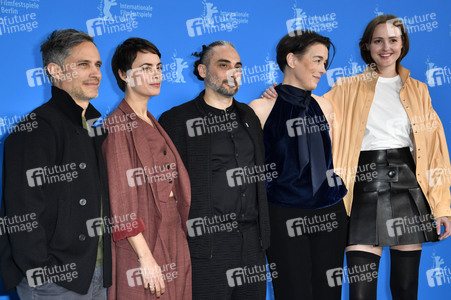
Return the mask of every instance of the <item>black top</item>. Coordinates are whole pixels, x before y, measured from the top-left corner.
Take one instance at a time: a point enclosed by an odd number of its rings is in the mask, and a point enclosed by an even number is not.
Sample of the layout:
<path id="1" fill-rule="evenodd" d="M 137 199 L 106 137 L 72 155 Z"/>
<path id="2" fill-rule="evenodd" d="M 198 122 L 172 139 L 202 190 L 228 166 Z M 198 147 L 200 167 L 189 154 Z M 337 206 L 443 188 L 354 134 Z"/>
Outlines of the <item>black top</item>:
<path id="1" fill-rule="evenodd" d="M 346 194 L 347 190 L 341 178 L 334 173 L 329 132 L 329 125 L 319 105 L 309 92 L 289 85 L 280 85 L 276 87 L 279 96 L 264 126 L 264 140 L 266 151 L 266 163 L 275 163 L 279 176 L 274 180 L 267 183 L 268 191 L 268 199 L 271 203 L 282 206 L 304 209 L 318 209 L 333 205 L 342 199 Z"/>
<path id="2" fill-rule="evenodd" d="M 15 131 L 5 140 L 3 170 L 3 196 L 0 216 L 12 220 L 16 216 L 34 216 L 33 221 L 37 222 L 37 226 L 28 231 L 12 229 L 15 224 L 9 223 L 10 228 L 5 228 L 8 234 L 0 234 L 1 273 L 5 290 L 13 289 L 26 275 L 28 270 L 35 269 L 31 277 L 36 281 L 31 284 L 38 284 L 46 279 L 38 268 L 49 270 L 53 274 L 56 266 L 59 270 L 65 270 L 71 263 L 78 275 L 70 281 L 58 281 L 54 283 L 83 295 L 88 291 L 95 268 L 99 240 L 100 218 L 109 218 L 110 214 L 106 168 L 101 151 L 101 146 L 106 136 L 104 132 L 93 129 L 89 132 L 83 128 L 82 117 L 82 108 L 63 90 L 52 86 L 52 98 L 46 103 L 34 110 L 35 120 L 25 119 L 17 128 L 25 127 L 24 122 L 37 122 L 31 131 Z M 103 287 L 109 287 L 112 281 L 111 250 L 110 234 L 103 234 Z M 90 127 L 101 115 L 90 103 L 84 115 Z M 68 275 L 64 273 L 60 277 Z"/>
<path id="3" fill-rule="evenodd" d="M 254 146 L 237 113 L 236 106 L 233 104 L 225 110 L 218 109 L 209 105 L 202 101 L 202 106 L 207 113 L 207 119 L 206 126 L 214 127 L 218 130 L 209 130 L 212 132 L 211 147 L 211 176 L 212 180 L 211 189 L 212 204 L 215 215 L 228 215 L 232 213 L 236 214 L 238 221 L 243 222 L 256 222 L 258 217 L 258 212 L 256 198 L 256 183 L 243 180 L 237 180 L 231 173 L 233 169 L 248 167 L 251 168 L 255 165 L 254 152 Z"/>
<path id="4" fill-rule="evenodd" d="M 159 122 L 173 141 L 189 173 L 192 198 L 189 219 L 209 217 L 213 216 L 211 189 L 211 146 L 212 134 L 201 134 L 202 130 L 193 129 L 194 123 L 205 117 L 207 113 L 202 105 L 204 90 L 193 100 L 173 108 L 161 115 Z M 233 99 L 238 114 L 254 146 L 254 156 L 256 165 L 264 165 L 264 153 L 263 136 L 259 119 L 250 107 Z M 258 181 L 257 186 L 258 221 L 260 232 L 261 247 L 266 250 L 269 246 L 270 233 L 265 181 Z M 209 233 L 194 237 L 188 237 L 191 257 L 200 258 L 209 258 L 213 256 L 212 248 L 214 240 Z M 188 121 L 191 126 L 186 126 Z"/>

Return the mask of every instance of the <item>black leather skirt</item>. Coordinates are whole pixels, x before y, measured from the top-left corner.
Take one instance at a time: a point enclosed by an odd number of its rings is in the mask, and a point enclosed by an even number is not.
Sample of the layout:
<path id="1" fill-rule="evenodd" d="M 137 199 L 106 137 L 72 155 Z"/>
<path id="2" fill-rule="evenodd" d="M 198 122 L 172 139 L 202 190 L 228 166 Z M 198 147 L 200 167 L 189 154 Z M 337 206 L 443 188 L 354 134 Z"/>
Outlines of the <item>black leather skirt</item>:
<path id="1" fill-rule="evenodd" d="M 406 148 L 368 151 L 361 151 L 360 154 L 354 189 L 354 195 L 351 212 L 349 227 L 348 245 L 361 244 L 379 246 L 386 246 L 415 244 L 438 240 L 435 222 L 431 213 L 430 208 L 422 191 L 418 184 L 415 174 L 415 165 L 410 150 Z"/>

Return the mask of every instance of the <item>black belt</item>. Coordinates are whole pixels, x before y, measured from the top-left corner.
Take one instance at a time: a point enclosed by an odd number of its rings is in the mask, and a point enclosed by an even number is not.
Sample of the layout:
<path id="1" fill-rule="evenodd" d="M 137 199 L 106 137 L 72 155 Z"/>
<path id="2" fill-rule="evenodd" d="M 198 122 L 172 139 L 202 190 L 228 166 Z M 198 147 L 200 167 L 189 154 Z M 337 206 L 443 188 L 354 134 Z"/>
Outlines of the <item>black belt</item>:
<path id="1" fill-rule="evenodd" d="M 413 161 L 409 146 L 404 148 L 388 149 L 379 150 L 361 151 L 359 159 L 359 165 L 367 163 L 386 164 L 390 161 L 393 162 L 402 162 L 406 163 L 411 160 Z"/>

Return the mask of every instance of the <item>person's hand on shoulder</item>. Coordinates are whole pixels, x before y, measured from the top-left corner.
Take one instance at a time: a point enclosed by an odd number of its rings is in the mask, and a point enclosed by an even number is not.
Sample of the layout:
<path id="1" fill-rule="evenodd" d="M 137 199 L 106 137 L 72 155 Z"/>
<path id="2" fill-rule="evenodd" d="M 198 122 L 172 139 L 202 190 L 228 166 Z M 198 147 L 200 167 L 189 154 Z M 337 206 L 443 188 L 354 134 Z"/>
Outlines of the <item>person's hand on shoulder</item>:
<path id="1" fill-rule="evenodd" d="M 261 96 L 261 98 L 265 99 L 269 99 L 275 101 L 278 96 L 277 91 L 276 93 L 275 87 L 278 85 L 275 83 L 273 83 L 273 86 L 269 86 L 264 92 Z"/>

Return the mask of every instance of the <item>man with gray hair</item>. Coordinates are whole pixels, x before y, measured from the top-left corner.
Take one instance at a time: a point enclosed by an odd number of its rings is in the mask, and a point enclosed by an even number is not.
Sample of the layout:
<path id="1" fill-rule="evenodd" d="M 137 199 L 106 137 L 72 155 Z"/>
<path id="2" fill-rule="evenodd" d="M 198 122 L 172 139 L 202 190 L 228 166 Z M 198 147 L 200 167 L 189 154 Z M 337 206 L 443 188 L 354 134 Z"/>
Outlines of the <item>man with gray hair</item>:
<path id="1" fill-rule="evenodd" d="M 106 299 L 106 287 L 111 286 L 111 241 L 107 219 L 110 215 L 106 171 L 101 149 L 105 134 L 95 134 L 91 126 L 101 115 L 88 101 L 98 96 L 98 90 L 101 78 L 101 62 L 98 50 L 91 37 L 85 33 L 71 29 L 54 31 L 41 46 L 44 68 L 52 83 L 52 98 L 32 112 L 33 118 L 25 118 L 18 126 L 30 121 L 37 122 L 31 131 L 15 131 L 5 140 L 3 171 L 3 193 L 0 222 L 2 233 L 0 237 L 1 271 L 5 291 L 16 288 L 21 299 Z"/>
<path id="2" fill-rule="evenodd" d="M 173 141 L 189 173 L 191 183 L 192 197 L 189 218 L 187 222 L 188 236 L 192 265 L 193 299 L 266 299 L 266 271 L 265 250 L 269 245 L 269 223 L 267 207 L 265 181 L 261 167 L 264 167 L 264 147 L 260 123 L 253 110 L 245 104 L 236 101 L 233 97 L 238 91 L 241 79 L 241 62 L 240 57 L 232 44 L 225 41 L 217 41 L 207 46 L 203 46 L 203 52 L 193 54 L 200 59 L 194 63 L 194 74 L 205 83 L 205 89 L 193 100 L 165 112 L 159 121 Z"/>

